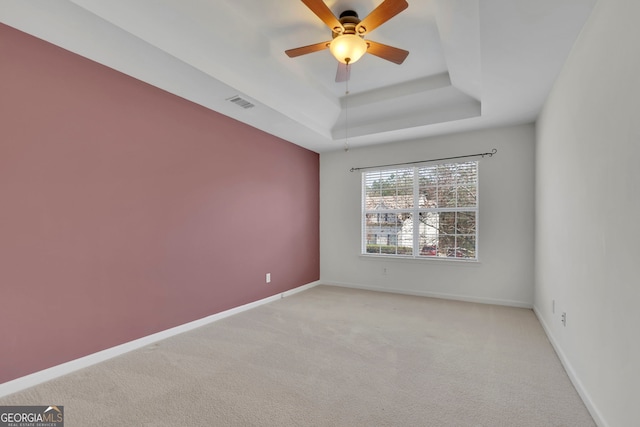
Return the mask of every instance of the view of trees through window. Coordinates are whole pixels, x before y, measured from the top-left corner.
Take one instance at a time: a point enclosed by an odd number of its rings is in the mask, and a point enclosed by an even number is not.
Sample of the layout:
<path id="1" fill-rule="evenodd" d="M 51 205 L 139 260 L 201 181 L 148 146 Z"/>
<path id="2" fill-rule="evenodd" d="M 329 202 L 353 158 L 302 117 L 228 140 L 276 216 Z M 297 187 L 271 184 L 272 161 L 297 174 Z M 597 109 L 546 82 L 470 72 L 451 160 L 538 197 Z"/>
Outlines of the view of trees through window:
<path id="1" fill-rule="evenodd" d="M 388 170 L 370 171 L 363 173 L 363 254 L 395 255 L 409 257 L 438 257 L 472 259 L 477 259 L 477 227 L 478 161 L 444 164 Z"/>

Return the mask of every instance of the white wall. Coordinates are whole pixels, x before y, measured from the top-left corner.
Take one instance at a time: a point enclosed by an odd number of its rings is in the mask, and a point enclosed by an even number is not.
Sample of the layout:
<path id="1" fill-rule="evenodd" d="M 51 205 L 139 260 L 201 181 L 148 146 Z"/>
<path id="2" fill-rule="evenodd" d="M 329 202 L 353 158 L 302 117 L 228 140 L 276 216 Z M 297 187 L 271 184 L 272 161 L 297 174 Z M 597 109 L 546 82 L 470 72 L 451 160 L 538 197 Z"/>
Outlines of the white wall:
<path id="1" fill-rule="evenodd" d="M 536 265 L 535 309 L 583 398 L 600 426 L 640 426 L 640 259 L 640 24 L 640 2 L 636 0 L 599 0 L 550 95 L 537 126 L 536 167 Z M 560 320 L 561 312 L 567 312 L 567 323 L 564 327 Z M 552 300 L 557 306 L 552 314 Z"/>
<path id="2" fill-rule="evenodd" d="M 534 162 L 535 128 L 532 124 L 435 137 L 424 140 L 324 153 L 320 157 L 320 171 L 321 281 L 324 283 L 467 300 L 529 307 L 533 306 L 534 202 Z M 361 172 L 349 172 L 349 168 L 487 152 L 497 147 L 498 153 L 490 158 L 480 159 L 479 174 L 479 263 L 441 260 L 402 260 L 361 256 Z"/>

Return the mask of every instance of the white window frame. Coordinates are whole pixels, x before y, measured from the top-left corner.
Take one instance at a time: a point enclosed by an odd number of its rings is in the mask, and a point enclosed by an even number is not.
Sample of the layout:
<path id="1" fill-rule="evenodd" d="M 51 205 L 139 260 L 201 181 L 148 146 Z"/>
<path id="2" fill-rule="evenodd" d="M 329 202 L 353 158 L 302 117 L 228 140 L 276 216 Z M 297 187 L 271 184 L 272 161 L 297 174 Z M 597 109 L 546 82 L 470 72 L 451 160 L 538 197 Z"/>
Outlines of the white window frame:
<path id="1" fill-rule="evenodd" d="M 479 242 L 479 161 L 444 162 L 401 167 L 371 169 L 363 171 L 361 177 L 362 182 L 361 193 L 362 202 L 361 221 L 361 255 L 371 257 L 389 257 L 405 259 L 436 260 L 450 260 L 472 262 L 478 262 Z M 419 171 L 429 168 L 437 168 L 438 166 L 463 165 L 472 163 L 475 165 L 475 176 L 473 182 L 467 182 L 467 186 L 471 185 L 475 186 L 475 206 L 457 206 L 458 200 L 458 191 L 466 185 L 457 182 L 455 186 L 456 196 L 456 207 L 430 207 L 420 206 L 420 186 Z M 447 212 L 460 213 L 474 212 L 475 216 L 475 228 L 473 234 L 458 233 L 457 222 L 454 226 L 456 231 L 452 234 L 445 234 L 441 237 L 454 237 L 455 244 L 452 253 L 450 249 L 446 249 L 441 253 L 439 246 L 436 254 L 421 254 L 421 226 L 413 226 L 416 222 L 420 224 L 419 218 L 421 213 L 434 213 L 438 214 Z M 407 214 L 411 215 L 412 237 L 412 249 L 411 254 L 398 253 L 398 246 L 396 243 L 396 253 L 375 253 L 367 252 L 368 239 L 367 214 L 379 214 L 384 215 L 393 214 L 398 215 Z M 408 208 L 367 209 L 366 203 L 367 199 L 367 176 L 374 174 L 389 174 L 407 170 L 413 170 L 412 192 L 413 200 L 412 207 Z M 457 245 L 459 235 L 462 238 L 473 238 L 475 246 L 473 251 L 465 251 Z M 436 240 L 440 242 L 440 229 L 436 233 Z M 471 252 L 471 255 L 465 255 L 465 253 Z M 455 214 L 456 222 L 459 217 Z"/>

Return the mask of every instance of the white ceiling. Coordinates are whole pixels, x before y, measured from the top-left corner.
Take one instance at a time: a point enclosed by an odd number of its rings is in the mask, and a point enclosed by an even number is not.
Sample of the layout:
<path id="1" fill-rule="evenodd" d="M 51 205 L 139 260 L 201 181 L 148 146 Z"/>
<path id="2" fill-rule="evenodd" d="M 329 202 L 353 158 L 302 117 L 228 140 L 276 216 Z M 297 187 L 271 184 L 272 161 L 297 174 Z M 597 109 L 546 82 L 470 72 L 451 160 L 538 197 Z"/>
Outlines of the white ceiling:
<path id="1" fill-rule="evenodd" d="M 284 50 L 332 39 L 330 30 L 299 0 L 0 0 L 0 21 L 129 75 L 316 152 L 383 143 L 419 138 L 433 135 L 534 121 L 559 71 L 596 0 L 408 0 L 409 8 L 368 34 L 366 38 L 411 51 L 401 66 L 368 54 L 352 65 L 349 94 L 345 99 L 346 83 L 335 83 L 337 63 L 327 50 L 295 58 L 286 57 Z M 325 0 L 336 16 L 349 8 L 365 18 L 382 0 Z M 246 110 L 226 100 L 237 95 L 256 105 Z"/>

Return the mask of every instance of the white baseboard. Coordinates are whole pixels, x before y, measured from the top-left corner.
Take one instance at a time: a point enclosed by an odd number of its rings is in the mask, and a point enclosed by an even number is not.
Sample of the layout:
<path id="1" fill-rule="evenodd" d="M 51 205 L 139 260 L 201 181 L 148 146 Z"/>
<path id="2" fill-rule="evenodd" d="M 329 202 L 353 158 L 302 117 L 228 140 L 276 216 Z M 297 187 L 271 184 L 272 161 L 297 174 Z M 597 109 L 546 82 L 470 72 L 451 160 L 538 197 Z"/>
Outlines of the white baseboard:
<path id="1" fill-rule="evenodd" d="M 119 345 L 37 372 L 0 384 L 0 397 L 6 396 L 87 367 L 107 360 L 165 339 L 197 328 L 276 300 L 280 299 L 311 288 L 320 284 L 319 280 L 272 296 L 240 306 L 203 318 Z"/>
<path id="2" fill-rule="evenodd" d="M 565 354 L 562 350 L 542 316 L 538 308 L 534 305 L 533 310 L 550 342 L 575 388 L 598 427 L 608 427 L 608 425 L 593 402 L 589 394 L 585 389 L 583 385 Z"/>
<path id="3" fill-rule="evenodd" d="M 527 302 L 488 298 L 480 297 L 466 296 L 450 294 L 424 291 L 386 288 L 360 284 L 336 282 L 321 281 L 325 285 L 375 291 L 401 294 L 408 295 L 428 297 L 435 298 L 479 303 L 514 307 L 532 309 L 533 305 Z"/>

